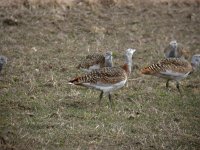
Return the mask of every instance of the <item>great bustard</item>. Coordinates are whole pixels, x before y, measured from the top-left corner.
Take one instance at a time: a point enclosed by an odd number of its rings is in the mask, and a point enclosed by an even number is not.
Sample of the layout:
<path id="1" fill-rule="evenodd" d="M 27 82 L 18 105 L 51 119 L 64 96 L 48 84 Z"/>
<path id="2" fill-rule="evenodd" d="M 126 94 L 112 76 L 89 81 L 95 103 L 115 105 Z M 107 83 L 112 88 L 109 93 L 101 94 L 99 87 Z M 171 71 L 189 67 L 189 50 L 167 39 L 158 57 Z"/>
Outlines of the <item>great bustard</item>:
<path id="1" fill-rule="evenodd" d="M 176 42 L 178 41 L 174 40 L 170 42 L 168 46 L 164 49 L 164 54 L 165 58 L 180 58 L 189 59 L 190 55 L 190 51 L 181 44 Z"/>
<path id="2" fill-rule="evenodd" d="M 180 80 L 187 77 L 189 73 L 193 71 L 193 67 L 192 67 L 191 63 L 184 59 L 178 58 L 168 58 L 161 60 L 157 63 L 151 65 L 140 70 L 142 74 L 151 75 L 167 79 L 166 86 L 168 88 L 170 79 L 171 80 L 175 80 L 176 82 L 176 86 L 180 93 L 179 82 Z"/>
<path id="3" fill-rule="evenodd" d="M 125 53 L 125 63 L 123 66 L 119 67 L 106 67 L 99 69 L 94 70 L 91 72 L 82 76 L 77 77 L 69 81 L 69 82 L 73 84 L 95 89 L 101 91 L 99 98 L 99 105 L 100 105 L 103 94 L 106 93 L 108 94 L 109 100 L 111 107 L 113 102 L 112 103 L 111 95 L 110 93 L 115 90 L 119 89 L 123 87 L 127 81 L 128 75 L 129 75 L 131 71 L 132 59 L 133 53 L 137 50 L 133 49 L 127 49 Z"/>
<path id="4" fill-rule="evenodd" d="M 7 57 L 3 56 L 0 56 L 0 73 L 3 68 L 4 64 L 8 63 L 7 62 Z"/>
<path id="5" fill-rule="evenodd" d="M 99 69 L 105 67 L 111 67 L 113 66 L 112 57 L 112 53 L 113 52 L 109 51 L 107 52 L 103 55 L 104 54 L 91 54 L 87 56 L 86 57 L 77 67 L 77 68 L 82 70 L 86 72 L 90 72 L 95 69 Z"/>

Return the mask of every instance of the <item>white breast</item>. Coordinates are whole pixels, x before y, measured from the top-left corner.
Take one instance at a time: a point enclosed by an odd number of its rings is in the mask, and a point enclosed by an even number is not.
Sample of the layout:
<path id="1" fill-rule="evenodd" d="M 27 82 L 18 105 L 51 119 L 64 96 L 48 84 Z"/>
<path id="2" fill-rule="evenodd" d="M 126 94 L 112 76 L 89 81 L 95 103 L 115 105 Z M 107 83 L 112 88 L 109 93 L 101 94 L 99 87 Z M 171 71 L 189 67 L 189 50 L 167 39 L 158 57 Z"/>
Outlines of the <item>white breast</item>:
<path id="1" fill-rule="evenodd" d="M 176 80 L 177 80 L 177 81 L 187 77 L 190 72 L 185 73 L 175 72 L 171 70 L 167 70 L 164 72 L 160 72 L 160 74 L 158 76 L 169 79 Z"/>
<path id="2" fill-rule="evenodd" d="M 127 79 L 114 84 L 107 84 L 103 83 L 105 84 L 101 83 L 94 84 L 90 83 L 84 83 L 82 84 L 88 87 L 93 88 L 97 90 L 100 90 L 106 93 L 106 92 L 110 92 L 118 89 L 123 87 L 125 84 L 127 80 Z"/>

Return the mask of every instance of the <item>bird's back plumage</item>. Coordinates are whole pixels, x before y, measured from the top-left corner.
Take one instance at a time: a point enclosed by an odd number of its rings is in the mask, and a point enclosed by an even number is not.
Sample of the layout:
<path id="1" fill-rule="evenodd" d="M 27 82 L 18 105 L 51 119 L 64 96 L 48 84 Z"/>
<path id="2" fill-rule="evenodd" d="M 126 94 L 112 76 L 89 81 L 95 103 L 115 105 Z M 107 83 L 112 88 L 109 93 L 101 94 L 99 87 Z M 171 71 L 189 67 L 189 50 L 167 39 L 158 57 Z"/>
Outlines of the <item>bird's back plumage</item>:
<path id="1" fill-rule="evenodd" d="M 186 74 L 187 75 L 193 70 L 191 64 L 186 60 L 185 60 L 178 58 L 167 58 L 162 60 L 157 63 L 151 65 L 142 69 L 141 72 L 143 74 L 159 76 L 164 78 L 168 78 L 175 79 L 184 78 Z"/>
<path id="2" fill-rule="evenodd" d="M 89 68 L 91 66 L 95 64 L 98 64 L 103 65 L 105 61 L 105 59 L 103 55 L 101 54 L 93 54 L 86 56 L 86 58 L 77 66 L 78 70 L 80 68 Z"/>
<path id="3" fill-rule="evenodd" d="M 98 69 L 105 67 L 112 67 L 110 66 L 106 66 L 107 64 L 105 57 L 103 54 L 89 54 L 91 55 L 87 55 L 83 61 L 82 59 L 82 62 L 76 67 L 79 69 L 81 69 L 87 72 L 90 72 L 91 70 Z M 112 52 L 110 55 L 112 56 Z M 112 61 L 111 59 L 110 61 Z"/>
<path id="4" fill-rule="evenodd" d="M 94 70 L 91 72 L 82 76 L 78 77 L 75 78 L 75 79 L 68 81 L 75 84 L 79 84 L 77 85 L 84 83 L 95 83 L 112 84 L 116 83 L 122 80 L 125 80 L 127 77 L 125 70 L 119 67 L 105 67 L 100 69 Z"/>
<path id="5" fill-rule="evenodd" d="M 112 91 L 120 88 L 123 87 L 127 80 L 127 74 L 125 70 L 120 67 L 106 67 L 96 70 L 94 70 L 91 72 L 82 76 L 78 77 L 75 78 L 69 81 L 70 82 L 76 85 L 79 85 L 88 87 L 93 88 L 97 90 L 100 90 L 106 92 L 110 92 Z"/>

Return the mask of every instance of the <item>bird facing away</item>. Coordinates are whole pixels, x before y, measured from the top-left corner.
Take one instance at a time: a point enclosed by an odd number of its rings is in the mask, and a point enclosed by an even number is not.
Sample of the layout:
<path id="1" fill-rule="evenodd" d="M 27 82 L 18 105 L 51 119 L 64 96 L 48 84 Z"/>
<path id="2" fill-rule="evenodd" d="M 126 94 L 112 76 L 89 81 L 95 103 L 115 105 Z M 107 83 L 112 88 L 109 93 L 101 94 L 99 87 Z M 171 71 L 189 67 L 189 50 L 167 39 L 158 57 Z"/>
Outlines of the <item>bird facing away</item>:
<path id="1" fill-rule="evenodd" d="M 164 49 L 164 52 L 165 58 L 180 58 L 189 59 L 190 55 L 190 54 L 189 50 L 185 49 L 182 44 L 176 42 L 178 41 L 175 40 L 173 41 L 171 41 L 168 46 Z"/>
<path id="2" fill-rule="evenodd" d="M 99 98 L 99 106 L 101 102 L 101 100 L 102 98 L 104 93 L 108 94 L 110 105 L 112 108 L 112 103 L 111 94 L 109 94 L 113 91 L 123 87 L 127 81 L 128 75 L 131 71 L 131 67 L 133 53 L 137 50 L 133 49 L 127 49 L 125 53 L 125 63 L 123 66 L 119 67 L 106 67 L 94 70 L 91 72 L 82 76 L 77 77 L 69 81 L 69 82 L 73 84 L 95 89 L 101 91 Z"/>
<path id="3" fill-rule="evenodd" d="M 0 56 L 0 73 L 3 68 L 4 64 L 8 63 L 7 62 L 7 57 L 3 56 Z"/>
<path id="4" fill-rule="evenodd" d="M 112 57 L 112 52 L 109 51 L 104 54 L 106 55 L 100 54 L 93 54 L 86 56 L 86 57 L 77 67 L 77 68 L 82 70 L 86 72 L 90 72 L 95 69 L 99 69 L 105 67 L 111 67 L 113 66 Z"/>
<path id="5" fill-rule="evenodd" d="M 200 69 L 200 54 L 196 54 L 192 56 L 191 63 L 194 69 L 197 70 L 195 69 Z"/>
<path id="6" fill-rule="evenodd" d="M 166 86 L 168 88 L 170 79 L 171 80 L 175 80 L 176 82 L 176 86 L 179 92 L 180 92 L 179 83 L 180 80 L 187 77 L 189 73 L 193 71 L 193 67 L 192 66 L 187 60 L 178 58 L 168 58 L 161 60 L 157 63 L 151 65 L 140 70 L 142 74 L 151 75 L 167 79 Z"/>

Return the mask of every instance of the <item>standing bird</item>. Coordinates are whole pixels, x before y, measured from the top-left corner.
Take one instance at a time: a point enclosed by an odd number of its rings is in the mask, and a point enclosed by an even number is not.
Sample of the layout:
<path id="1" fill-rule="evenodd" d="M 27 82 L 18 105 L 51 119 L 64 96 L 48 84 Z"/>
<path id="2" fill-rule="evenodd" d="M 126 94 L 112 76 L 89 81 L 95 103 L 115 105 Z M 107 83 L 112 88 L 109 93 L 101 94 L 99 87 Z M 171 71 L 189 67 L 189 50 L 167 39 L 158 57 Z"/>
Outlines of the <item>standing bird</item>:
<path id="1" fill-rule="evenodd" d="M 99 98 L 99 106 L 101 102 L 101 100 L 102 98 L 104 93 L 108 93 L 108 94 L 110 105 L 112 108 L 112 103 L 111 94 L 109 94 L 113 91 L 123 87 L 127 81 L 128 75 L 129 75 L 131 71 L 132 59 L 133 53 L 137 50 L 133 49 L 127 49 L 125 53 L 125 63 L 123 66 L 119 67 L 106 67 L 99 69 L 94 70 L 91 72 L 82 76 L 78 77 L 75 78 L 69 81 L 72 84 L 83 86 L 101 91 Z"/>
<path id="2" fill-rule="evenodd" d="M 165 58 L 181 58 L 188 59 L 190 56 L 190 52 L 186 49 L 184 48 L 182 44 L 176 42 L 178 41 L 175 40 L 173 41 L 171 41 L 168 46 L 164 49 L 164 52 Z"/>
<path id="3" fill-rule="evenodd" d="M 146 67 L 140 70 L 142 74 L 151 75 L 167 79 L 166 86 L 168 88 L 170 79 L 171 80 L 175 80 L 176 82 L 176 86 L 179 92 L 180 92 L 179 83 L 180 80 L 187 77 L 189 73 L 193 71 L 193 67 L 192 66 L 187 60 L 178 58 L 167 58 L 162 60 L 157 63 L 153 64 L 150 66 Z"/>
<path id="4" fill-rule="evenodd" d="M 0 56 L 0 73 L 3 68 L 3 65 L 7 63 L 7 57 L 3 56 Z"/>
<path id="5" fill-rule="evenodd" d="M 113 66 L 112 57 L 112 52 L 109 51 L 104 54 L 106 55 L 98 54 L 93 54 L 86 56 L 86 57 L 77 67 L 77 68 L 82 70 L 86 72 L 90 72 L 95 69 L 99 69 L 105 67 L 111 67 Z"/>

